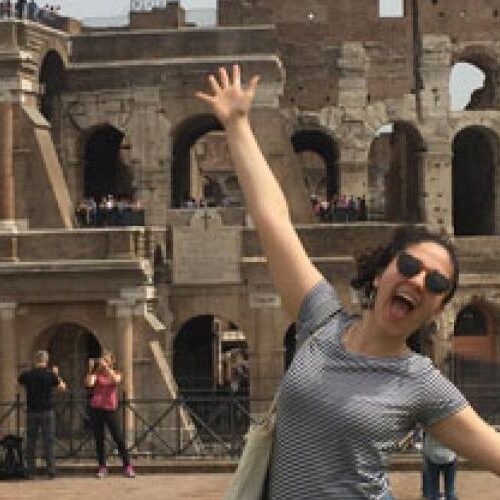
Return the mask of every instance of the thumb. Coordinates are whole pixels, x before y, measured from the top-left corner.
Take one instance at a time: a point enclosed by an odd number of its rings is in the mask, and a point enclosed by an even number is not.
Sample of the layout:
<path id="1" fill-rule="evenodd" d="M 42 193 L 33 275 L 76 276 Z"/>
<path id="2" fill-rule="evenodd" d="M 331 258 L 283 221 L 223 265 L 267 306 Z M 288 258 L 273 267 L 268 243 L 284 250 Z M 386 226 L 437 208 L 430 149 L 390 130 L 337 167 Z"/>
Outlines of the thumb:
<path id="1" fill-rule="evenodd" d="M 261 78 L 260 75 L 256 75 L 252 77 L 248 85 L 248 90 L 252 96 L 253 95 L 254 95 L 256 91 L 257 86 L 260 81 Z"/>

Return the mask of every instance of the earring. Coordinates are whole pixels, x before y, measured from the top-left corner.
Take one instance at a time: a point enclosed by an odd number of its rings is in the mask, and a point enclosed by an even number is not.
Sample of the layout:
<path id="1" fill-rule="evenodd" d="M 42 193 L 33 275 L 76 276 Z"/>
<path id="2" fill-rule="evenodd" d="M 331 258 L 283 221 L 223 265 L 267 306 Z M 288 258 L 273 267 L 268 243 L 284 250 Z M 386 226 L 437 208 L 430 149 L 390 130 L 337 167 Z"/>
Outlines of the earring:
<path id="1" fill-rule="evenodd" d="M 367 308 L 372 309 L 373 309 L 375 302 L 377 293 L 377 289 L 376 287 L 372 287 L 369 294 L 367 302 Z"/>

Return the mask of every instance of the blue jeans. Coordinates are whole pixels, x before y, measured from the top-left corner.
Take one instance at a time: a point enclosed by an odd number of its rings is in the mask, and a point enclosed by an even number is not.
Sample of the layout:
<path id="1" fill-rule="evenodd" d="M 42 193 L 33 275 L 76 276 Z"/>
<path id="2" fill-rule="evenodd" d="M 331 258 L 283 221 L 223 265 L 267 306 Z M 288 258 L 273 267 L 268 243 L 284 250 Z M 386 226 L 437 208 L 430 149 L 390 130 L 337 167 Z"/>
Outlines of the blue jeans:
<path id="1" fill-rule="evenodd" d="M 27 413 L 27 447 L 26 451 L 27 473 L 31 476 L 35 471 L 35 450 L 38 431 L 41 430 L 43 443 L 44 456 L 48 473 L 54 473 L 55 464 L 53 451 L 55 436 L 55 421 L 53 411 L 45 411 L 47 412 Z"/>
<path id="2" fill-rule="evenodd" d="M 445 496 L 446 500 L 457 500 L 455 492 L 456 464 L 456 460 L 447 464 L 436 464 L 426 458 L 424 467 L 426 472 L 425 477 L 427 486 L 425 487 L 429 500 L 439 500 L 440 496 L 440 478 L 441 472 L 444 476 Z"/>

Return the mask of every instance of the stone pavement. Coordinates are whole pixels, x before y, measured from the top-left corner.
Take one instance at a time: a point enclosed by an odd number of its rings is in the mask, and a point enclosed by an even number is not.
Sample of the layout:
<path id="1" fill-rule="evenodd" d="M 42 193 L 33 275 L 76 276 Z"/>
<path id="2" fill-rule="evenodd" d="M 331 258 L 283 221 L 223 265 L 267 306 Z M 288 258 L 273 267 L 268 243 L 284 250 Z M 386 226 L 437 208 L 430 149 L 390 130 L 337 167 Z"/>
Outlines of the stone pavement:
<path id="1" fill-rule="evenodd" d="M 176 474 L 140 474 L 135 480 L 122 477 L 118 473 L 101 480 L 89 476 L 73 477 L 61 477 L 51 481 L 42 478 L 32 481 L 0 482 L 0 500 L 7 500 L 207 500 L 221 500 L 224 491 L 230 479 L 230 474 L 218 473 L 194 474 L 190 473 Z M 500 479 L 489 473 L 477 471 L 460 471 L 458 477 L 458 493 L 461 500 L 498 500 L 500 496 Z M 420 475 L 415 472 L 394 472 L 390 474 L 396 500 L 418 500 L 420 496 Z"/>

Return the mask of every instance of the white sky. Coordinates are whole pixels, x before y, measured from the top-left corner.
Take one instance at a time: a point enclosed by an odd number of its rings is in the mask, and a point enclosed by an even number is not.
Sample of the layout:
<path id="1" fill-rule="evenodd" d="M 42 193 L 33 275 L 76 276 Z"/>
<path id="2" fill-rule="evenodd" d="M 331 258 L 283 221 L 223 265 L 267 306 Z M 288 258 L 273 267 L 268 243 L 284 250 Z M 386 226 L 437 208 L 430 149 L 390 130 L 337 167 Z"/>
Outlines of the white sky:
<path id="1" fill-rule="evenodd" d="M 130 6 L 130 0 L 52 0 L 52 4 L 60 5 L 62 14 L 79 19 L 83 18 L 102 17 L 110 17 L 119 16 L 128 13 Z M 216 8 L 216 0 L 181 0 L 181 4 L 188 9 L 193 9 Z M 45 0 L 37 2 L 40 4 L 46 3 Z"/>
<path id="2" fill-rule="evenodd" d="M 62 14 L 77 18 L 110 17 L 121 16 L 127 14 L 130 7 L 130 0 L 58 0 L 53 3 L 60 5 Z M 467 64 L 457 64 L 451 74 L 450 86 L 452 90 L 451 95 L 451 110 L 462 109 L 468 101 L 473 90 L 482 86 L 485 76 L 478 70 Z M 386 16 L 394 16 L 403 15 L 402 8 L 403 0 L 380 0 L 380 14 Z M 181 5 L 187 9 L 195 9 L 216 8 L 216 0 L 181 0 Z"/>

